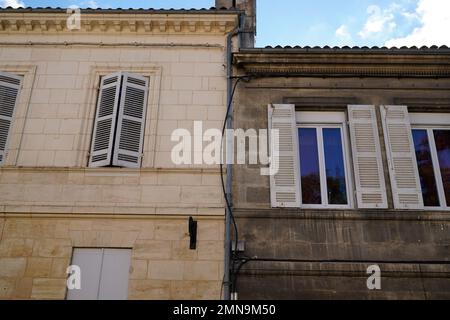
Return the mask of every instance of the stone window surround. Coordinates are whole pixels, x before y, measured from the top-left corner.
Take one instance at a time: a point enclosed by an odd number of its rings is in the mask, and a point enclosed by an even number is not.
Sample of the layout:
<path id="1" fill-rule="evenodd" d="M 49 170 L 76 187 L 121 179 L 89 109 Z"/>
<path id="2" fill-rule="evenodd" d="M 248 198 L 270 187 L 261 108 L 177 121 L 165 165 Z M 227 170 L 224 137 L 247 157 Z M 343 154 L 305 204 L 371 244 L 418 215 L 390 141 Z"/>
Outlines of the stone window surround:
<path id="1" fill-rule="evenodd" d="M 144 147 L 143 151 L 144 155 L 141 168 L 150 168 L 154 166 L 154 161 L 156 145 L 157 122 L 159 111 L 159 104 L 160 86 L 162 74 L 162 68 L 154 64 L 142 63 L 138 64 L 126 63 L 115 64 L 105 63 L 94 63 L 91 68 L 88 85 L 88 91 L 86 94 L 84 106 L 86 106 L 81 129 L 81 135 L 77 136 L 77 150 L 80 150 L 76 164 L 79 167 L 88 167 L 89 154 L 90 150 L 95 116 L 95 112 L 97 107 L 98 91 L 101 77 L 114 72 L 125 71 L 140 74 L 149 78 L 149 90 L 147 106 L 147 113 L 144 132 Z"/>
<path id="2" fill-rule="evenodd" d="M 24 131 L 29 109 L 31 96 L 35 78 L 37 67 L 38 66 L 25 63 L 16 62 L 10 63 L 1 62 L 0 65 L 0 70 L 6 72 L 18 75 L 23 77 L 22 85 L 19 92 L 19 98 L 10 132 L 9 144 L 6 151 L 7 151 L 6 158 L 3 167 L 16 166 L 18 161 L 19 153 L 23 138 Z"/>

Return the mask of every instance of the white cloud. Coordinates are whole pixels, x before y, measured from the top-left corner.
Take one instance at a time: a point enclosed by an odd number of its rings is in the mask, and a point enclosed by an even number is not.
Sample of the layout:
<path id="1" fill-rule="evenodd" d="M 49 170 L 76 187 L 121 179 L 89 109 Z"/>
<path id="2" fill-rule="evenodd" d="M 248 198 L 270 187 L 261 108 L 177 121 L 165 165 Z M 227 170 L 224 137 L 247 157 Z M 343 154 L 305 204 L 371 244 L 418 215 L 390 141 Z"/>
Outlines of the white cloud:
<path id="1" fill-rule="evenodd" d="M 352 41 L 352 37 L 347 26 L 346 25 L 342 25 L 336 30 L 335 34 L 338 38 L 345 42 L 350 42 Z"/>
<path id="2" fill-rule="evenodd" d="M 450 1 L 446 0 L 420 0 L 417 7 L 415 14 L 418 18 L 420 22 L 420 27 L 414 29 L 412 33 L 402 38 L 392 39 L 386 42 L 386 46 L 392 47 L 393 46 L 399 47 L 404 46 L 415 46 L 450 45 Z"/>
<path id="3" fill-rule="evenodd" d="M 5 7 L 3 8 L 10 7 L 16 8 L 21 7 L 25 7 L 25 5 L 22 1 L 18 0 L 0 0 L 0 7 Z"/>
<path id="4" fill-rule="evenodd" d="M 95 9 L 99 8 L 99 4 L 94 0 L 86 0 L 88 1 L 84 1 L 77 3 L 79 4 L 73 4 L 68 7 L 70 8 L 91 8 Z"/>
<path id="5" fill-rule="evenodd" d="M 394 3 L 386 9 L 382 10 L 379 6 L 374 5 L 368 6 L 367 12 L 369 16 L 362 30 L 357 34 L 363 39 L 367 39 L 378 35 L 383 32 L 392 32 L 396 28 L 395 17 L 395 13 L 402 8 Z"/>
<path id="6" fill-rule="evenodd" d="M 97 8 L 99 7 L 98 3 L 94 0 L 90 0 L 83 3 L 86 4 L 87 7 L 93 8 Z"/>

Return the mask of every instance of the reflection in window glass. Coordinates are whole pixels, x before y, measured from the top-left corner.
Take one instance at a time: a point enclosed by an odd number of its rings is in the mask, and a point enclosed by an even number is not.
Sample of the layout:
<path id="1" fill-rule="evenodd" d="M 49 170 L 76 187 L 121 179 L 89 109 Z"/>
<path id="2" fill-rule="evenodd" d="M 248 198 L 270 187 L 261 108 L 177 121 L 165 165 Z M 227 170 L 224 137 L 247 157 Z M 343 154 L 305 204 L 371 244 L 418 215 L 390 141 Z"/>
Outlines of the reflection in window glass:
<path id="1" fill-rule="evenodd" d="M 323 140 L 325 160 L 325 165 L 327 184 L 328 203 L 334 205 L 347 205 L 347 196 L 345 172 L 345 166 L 344 162 L 342 140 L 340 128 L 323 128 Z"/>
<path id="2" fill-rule="evenodd" d="M 427 130 L 413 130 L 413 138 L 415 147 L 416 157 L 417 161 L 423 197 L 424 205 L 428 207 L 439 207 L 440 205 L 435 176 L 433 167 L 433 163 L 431 153 Z"/>
<path id="3" fill-rule="evenodd" d="M 319 159 L 317 137 L 317 132 L 315 128 L 301 128 L 299 131 L 299 144 L 301 176 L 301 187 L 303 204 L 322 204 L 321 193 L 320 176 Z"/>
<path id="4" fill-rule="evenodd" d="M 444 191 L 447 204 L 447 206 L 450 206 L 450 130 L 434 130 L 434 136 L 436 145 L 437 155 L 439 162 Z"/>

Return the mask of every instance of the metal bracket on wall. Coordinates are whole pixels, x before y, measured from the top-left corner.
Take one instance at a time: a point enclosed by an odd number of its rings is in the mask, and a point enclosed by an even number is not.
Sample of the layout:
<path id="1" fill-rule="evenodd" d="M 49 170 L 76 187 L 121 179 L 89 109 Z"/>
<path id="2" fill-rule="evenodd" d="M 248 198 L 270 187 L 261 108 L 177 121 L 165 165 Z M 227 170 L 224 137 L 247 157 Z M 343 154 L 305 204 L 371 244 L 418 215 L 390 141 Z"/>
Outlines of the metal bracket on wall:
<path id="1" fill-rule="evenodd" d="M 196 250 L 197 240 L 197 228 L 198 222 L 193 220 L 193 219 L 191 216 L 189 219 L 189 227 L 190 245 L 190 249 L 192 250 Z"/>
<path id="2" fill-rule="evenodd" d="M 245 251 L 245 241 L 238 241 L 237 246 L 235 241 L 233 241 L 232 244 L 232 248 L 233 252 L 240 253 L 246 252 Z"/>

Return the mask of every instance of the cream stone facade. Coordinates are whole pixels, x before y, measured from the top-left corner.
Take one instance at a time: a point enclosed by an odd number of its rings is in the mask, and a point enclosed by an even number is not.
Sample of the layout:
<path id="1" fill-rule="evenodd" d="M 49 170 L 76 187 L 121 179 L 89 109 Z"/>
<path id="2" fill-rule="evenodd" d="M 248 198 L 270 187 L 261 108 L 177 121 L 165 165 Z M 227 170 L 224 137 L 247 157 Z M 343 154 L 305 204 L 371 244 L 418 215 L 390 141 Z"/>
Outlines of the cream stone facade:
<path id="1" fill-rule="evenodd" d="M 219 169 L 215 166 L 192 165 L 176 166 L 171 160 L 171 150 L 176 143 L 169 140 L 174 129 L 181 128 L 192 130 L 194 120 L 203 121 L 203 127 L 221 129 L 226 111 L 226 35 L 237 27 L 239 14 L 234 10 L 197 10 L 177 11 L 131 10 L 82 10 L 80 30 L 68 30 L 66 26 L 68 15 L 64 10 L 31 9 L 2 9 L 0 13 L 0 71 L 24 76 L 10 134 L 6 158 L 0 170 L 0 299 L 64 299 L 66 295 L 66 268 L 70 265 L 73 248 L 132 248 L 128 299 L 219 299 L 223 274 L 223 230 L 224 208 Z M 101 76 L 124 70 L 150 78 L 142 164 L 140 169 L 113 168 L 89 168 L 88 162 Z M 191 215 L 198 223 L 197 250 L 189 250 L 188 219 Z"/>

